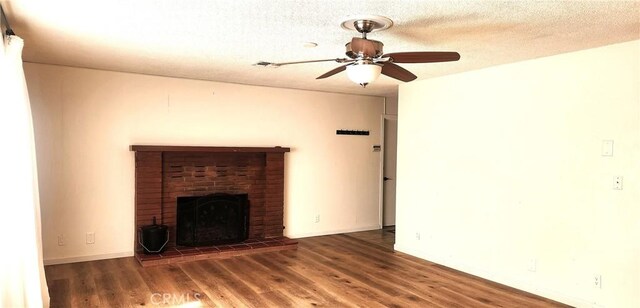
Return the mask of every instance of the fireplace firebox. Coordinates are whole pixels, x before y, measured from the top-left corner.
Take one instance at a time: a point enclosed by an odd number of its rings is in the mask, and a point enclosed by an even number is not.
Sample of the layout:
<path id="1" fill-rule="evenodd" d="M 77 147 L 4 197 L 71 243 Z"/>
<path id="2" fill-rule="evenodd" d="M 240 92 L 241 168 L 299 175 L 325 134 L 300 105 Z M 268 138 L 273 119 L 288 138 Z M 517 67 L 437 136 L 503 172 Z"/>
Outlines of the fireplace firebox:
<path id="1" fill-rule="evenodd" d="M 248 194 L 225 194 L 218 193 L 202 196 L 189 196 L 177 198 L 177 211 L 176 244 L 183 246 L 203 246 L 236 243 L 246 240 L 248 236 L 249 224 L 249 203 Z"/>

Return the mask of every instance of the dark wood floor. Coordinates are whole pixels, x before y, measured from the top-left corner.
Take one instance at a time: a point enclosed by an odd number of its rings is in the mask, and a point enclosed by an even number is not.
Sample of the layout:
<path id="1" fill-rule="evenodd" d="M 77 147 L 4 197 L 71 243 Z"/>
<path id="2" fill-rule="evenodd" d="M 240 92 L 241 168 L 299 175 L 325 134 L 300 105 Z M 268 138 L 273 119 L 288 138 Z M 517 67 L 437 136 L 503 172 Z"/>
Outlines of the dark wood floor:
<path id="1" fill-rule="evenodd" d="M 300 239 L 298 251 L 285 251 L 251 255 L 221 260 L 205 260 L 143 268 L 132 257 L 70 264 L 46 266 L 46 274 L 53 307 L 128 307 L 132 306 L 231 307 L 303 307 L 308 306 L 343 307 L 567 307 L 561 304 L 400 253 L 395 253 L 392 249 L 394 234 L 386 231 L 369 231 L 356 233 Z"/>

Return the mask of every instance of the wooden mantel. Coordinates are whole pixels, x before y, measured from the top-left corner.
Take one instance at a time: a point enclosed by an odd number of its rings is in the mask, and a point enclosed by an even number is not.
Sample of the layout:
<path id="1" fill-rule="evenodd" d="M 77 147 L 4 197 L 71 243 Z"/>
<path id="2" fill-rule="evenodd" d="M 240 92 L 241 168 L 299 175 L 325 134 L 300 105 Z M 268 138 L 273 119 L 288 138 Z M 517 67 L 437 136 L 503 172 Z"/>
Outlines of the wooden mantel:
<path id="1" fill-rule="evenodd" d="M 153 145 L 131 145 L 129 150 L 139 152 L 205 152 L 228 153 L 254 153 L 258 152 L 263 153 L 279 153 L 290 152 L 290 148 L 277 146 L 275 147 L 228 147 L 206 146 L 175 146 Z"/>

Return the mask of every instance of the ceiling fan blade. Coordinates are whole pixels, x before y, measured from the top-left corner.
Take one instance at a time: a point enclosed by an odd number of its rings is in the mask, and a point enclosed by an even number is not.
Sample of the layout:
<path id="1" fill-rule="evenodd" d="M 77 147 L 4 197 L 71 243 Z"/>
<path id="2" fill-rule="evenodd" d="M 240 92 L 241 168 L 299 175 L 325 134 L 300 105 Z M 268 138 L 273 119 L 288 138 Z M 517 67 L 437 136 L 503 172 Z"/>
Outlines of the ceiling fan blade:
<path id="1" fill-rule="evenodd" d="M 417 76 L 405 69 L 391 62 L 387 62 L 383 65 L 381 73 L 390 77 L 406 82 L 414 80 L 418 77 Z"/>
<path id="2" fill-rule="evenodd" d="M 346 70 L 346 66 L 350 65 L 351 64 L 347 64 L 338 67 L 316 78 L 317 79 L 323 79 L 329 77 L 345 70 Z"/>
<path id="3" fill-rule="evenodd" d="M 399 63 L 426 63 L 441 62 L 456 61 L 460 59 L 460 54 L 456 52 L 401 52 L 397 53 L 391 53 L 383 55 L 384 58 L 388 57 L 392 59 L 392 62 Z"/>
<path id="4" fill-rule="evenodd" d="M 278 63 L 272 62 L 260 61 L 254 64 L 254 65 L 258 66 L 271 67 L 278 67 L 286 65 L 297 64 L 312 63 L 321 62 L 334 61 L 340 63 L 344 63 L 353 61 L 351 59 L 341 58 L 334 58 L 332 59 L 310 60 L 300 61 L 288 62 L 284 62 Z"/>
<path id="5" fill-rule="evenodd" d="M 375 44 L 373 41 L 366 39 L 355 37 L 353 37 L 351 43 L 351 50 L 357 54 L 361 54 L 366 57 L 375 57 L 377 53 Z"/>

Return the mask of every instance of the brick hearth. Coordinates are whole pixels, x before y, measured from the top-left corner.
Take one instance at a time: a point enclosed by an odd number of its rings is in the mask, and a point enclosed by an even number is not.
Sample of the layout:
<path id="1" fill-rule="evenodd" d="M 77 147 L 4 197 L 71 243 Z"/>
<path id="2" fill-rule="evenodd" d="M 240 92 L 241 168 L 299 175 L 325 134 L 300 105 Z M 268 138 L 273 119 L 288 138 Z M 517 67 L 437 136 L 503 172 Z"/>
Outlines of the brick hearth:
<path id="1" fill-rule="evenodd" d="M 165 264 L 171 264 L 196 260 L 211 259 L 219 259 L 242 255 L 292 249 L 297 249 L 298 241 L 282 237 L 272 238 L 260 240 L 247 240 L 240 243 L 229 245 L 221 245 L 202 247 L 193 247 L 177 246 L 166 250 L 159 254 L 149 254 L 137 253 L 136 258 L 143 267 Z"/>
<path id="2" fill-rule="evenodd" d="M 135 250 L 138 260 L 144 265 L 178 262 L 189 260 L 252 253 L 263 250 L 270 251 L 281 249 L 296 249 L 296 242 L 283 237 L 284 177 L 284 153 L 289 152 L 290 148 L 222 147 L 148 146 L 132 145 L 130 150 L 135 151 L 135 185 L 135 214 L 136 232 L 141 227 L 152 223 L 153 217 L 169 227 L 170 233 L 166 251 L 159 255 L 145 255 L 136 240 Z M 177 197 L 185 196 L 203 196 L 213 193 L 248 194 L 250 203 L 249 216 L 249 236 L 247 241 L 234 245 L 225 245 L 205 247 L 180 247 L 175 244 Z"/>

